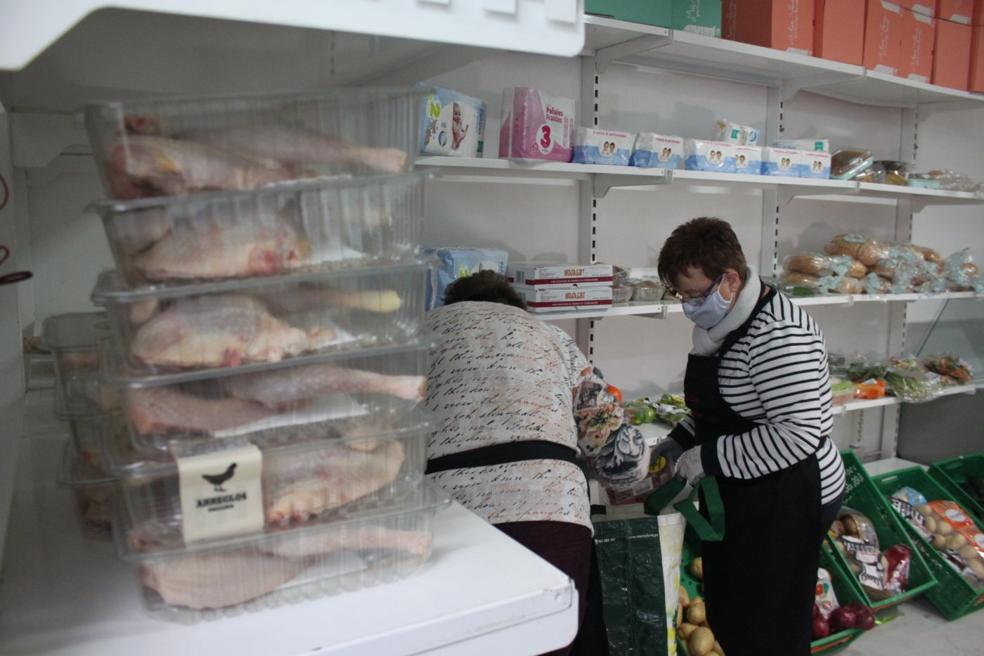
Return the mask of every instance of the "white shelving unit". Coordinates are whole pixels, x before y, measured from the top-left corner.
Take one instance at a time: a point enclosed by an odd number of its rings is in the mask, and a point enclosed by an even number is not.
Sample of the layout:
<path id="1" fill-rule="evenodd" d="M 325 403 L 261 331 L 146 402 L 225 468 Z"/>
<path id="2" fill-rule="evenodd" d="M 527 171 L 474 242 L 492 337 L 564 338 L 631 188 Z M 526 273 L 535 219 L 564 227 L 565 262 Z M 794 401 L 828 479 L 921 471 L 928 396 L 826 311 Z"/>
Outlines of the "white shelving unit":
<path id="1" fill-rule="evenodd" d="M 47 178 L 82 174 L 90 164 L 73 112 L 86 101 L 168 94 L 252 93 L 276 89 L 412 82 L 436 77 L 511 51 L 568 57 L 583 53 L 580 75 L 553 66 L 541 77 L 562 90 L 571 77 L 580 79 L 582 125 L 596 125 L 613 93 L 599 78 L 656 71 L 676 73 L 712 85 L 720 81 L 763 88 L 767 139 L 777 137 L 790 103 L 801 91 L 893 113 L 886 122 L 900 127 L 898 158 L 913 154 L 917 120 L 949 109 L 984 107 L 984 96 L 893 78 L 848 65 L 698 35 L 568 12 L 573 0 L 351 0 L 343 13 L 334 3 L 125 0 L 108 5 L 97 0 L 8 2 L 0 37 L 0 87 L 0 121 L 13 125 L 10 150 L 0 146 L 0 158 L 20 167 L 42 167 L 64 154 Z M 75 530 L 69 496 L 52 485 L 55 445 L 0 436 L 0 465 L 18 472 L 3 580 L 0 584 L 0 652 L 17 656 L 35 653 L 112 656 L 146 651 L 150 656 L 194 649 L 194 653 L 292 654 L 515 654 L 548 652 L 572 635 L 576 620 L 570 581 L 458 507 L 439 515 L 435 558 L 415 578 L 393 585 L 192 627 L 157 622 L 142 615 L 130 571 L 116 560 L 109 545 L 83 542 Z M 795 200 L 821 199 L 895 206 L 895 239 L 910 238 L 912 212 L 935 206 L 981 206 L 983 199 L 972 194 L 846 182 L 568 164 L 428 157 L 417 160 L 450 180 L 547 183 L 558 180 L 578 186 L 579 218 L 567 222 L 572 213 L 554 215 L 550 229 L 576 231 L 578 255 L 592 258 L 605 211 L 620 212 L 626 195 L 608 193 L 612 189 L 646 189 L 655 204 L 708 187 L 762 194 L 762 262 L 776 255 L 780 210 Z M 939 295 L 830 296 L 796 299 L 803 306 L 890 305 L 888 344 L 901 346 L 907 303 L 979 298 L 969 291 Z M 678 303 L 622 305 L 603 312 L 561 312 L 543 318 L 576 322 L 585 346 L 598 319 L 623 316 L 661 317 L 681 313 Z M 0 544 L 4 534 L 14 477 L 0 477 Z M 497 71 L 486 84 L 498 91 L 525 76 L 520 69 Z M 3 426 L 19 435 L 23 406 L 0 409 Z M 839 412 L 894 407 L 893 400 L 847 404 Z M 706 118 L 719 109 L 716 102 L 690 104 L 682 110 Z M 728 86 L 732 110 L 754 96 Z M 25 213 L 28 180 L 21 180 L 14 203 Z M 461 217 L 472 204 L 444 205 L 443 212 Z M 32 212 L 48 198 L 42 189 L 31 194 Z M 666 222 L 685 210 L 678 204 L 656 220 Z M 494 242 L 509 229 L 505 227 L 481 234 Z M 975 388 L 952 388 L 948 394 L 972 394 Z M 498 127 L 490 114 L 487 133 Z"/>
<path id="2" fill-rule="evenodd" d="M 883 399 L 855 401 L 840 405 L 834 406 L 834 415 L 837 416 L 846 414 L 852 412 L 861 411 L 875 408 L 900 405 L 906 402 L 895 397 L 884 397 Z M 955 395 L 966 394 L 971 395 L 976 393 L 977 389 L 976 385 L 962 385 L 945 388 L 940 392 L 939 398 Z"/>
<path id="3" fill-rule="evenodd" d="M 416 166 L 436 169 L 444 175 L 465 176 L 479 182 L 491 178 L 509 178 L 535 182 L 539 180 L 590 180 L 595 198 L 603 198 L 611 188 L 658 187 L 664 185 L 738 186 L 747 188 L 777 190 L 781 192 L 783 205 L 796 198 L 828 198 L 834 196 L 846 201 L 864 202 L 870 199 L 907 200 L 919 205 L 919 209 L 929 205 L 984 205 L 984 196 L 968 192 L 937 190 L 895 185 L 864 183 L 850 181 L 763 176 L 686 170 L 644 169 L 626 166 L 594 165 L 553 162 L 520 162 L 492 157 L 480 158 L 422 157 L 416 161 Z"/>

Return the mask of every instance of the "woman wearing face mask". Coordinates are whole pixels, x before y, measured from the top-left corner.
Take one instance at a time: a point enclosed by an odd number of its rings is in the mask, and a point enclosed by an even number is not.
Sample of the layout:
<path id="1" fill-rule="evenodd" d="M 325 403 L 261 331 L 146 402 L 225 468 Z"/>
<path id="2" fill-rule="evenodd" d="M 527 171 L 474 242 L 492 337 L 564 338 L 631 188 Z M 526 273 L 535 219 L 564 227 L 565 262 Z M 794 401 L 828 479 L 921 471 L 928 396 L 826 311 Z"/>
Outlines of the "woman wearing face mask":
<path id="1" fill-rule="evenodd" d="M 683 303 L 683 311 L 695 324 L 685 379 L 685 399 L 692 414 L 669 435 L 681 447 L 675 471 L 693 483 L 706 474 L 717 479 L 725 511 L 724 541 L 702 543 L 705 597 L 709 624 L 728 656 L 805 656 L 810 653 L 812 615 L 820 547 L 826 530 L 836 516 L 843 495 L 845 475 L 840 455 L 829 436 L 832 425 L 832 402 L 824 337 L 813 319 L 774 288 L 763 283 L 745 260 L 741 246 L 729 224 L 718 219 L 699 218 L 677 227 L 661 249 L 658 266 L 661 278 Z"/>

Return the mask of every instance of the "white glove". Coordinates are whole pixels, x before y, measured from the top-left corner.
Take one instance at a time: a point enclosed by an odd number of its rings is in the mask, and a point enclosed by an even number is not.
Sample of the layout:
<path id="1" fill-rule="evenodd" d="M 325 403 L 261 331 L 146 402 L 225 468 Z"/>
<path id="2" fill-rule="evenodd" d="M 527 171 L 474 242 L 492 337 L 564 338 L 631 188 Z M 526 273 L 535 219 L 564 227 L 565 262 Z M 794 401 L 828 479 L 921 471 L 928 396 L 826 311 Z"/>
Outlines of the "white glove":
<path id="1" fill-rule="evenodd" d="M 701 460 L 701 450 L 700 446 L 690 448 L 686 451 L 677 459 L 674 472 L 678 476 L 685 478 L 690 485 L 694 485 L 705 476 Z"/>

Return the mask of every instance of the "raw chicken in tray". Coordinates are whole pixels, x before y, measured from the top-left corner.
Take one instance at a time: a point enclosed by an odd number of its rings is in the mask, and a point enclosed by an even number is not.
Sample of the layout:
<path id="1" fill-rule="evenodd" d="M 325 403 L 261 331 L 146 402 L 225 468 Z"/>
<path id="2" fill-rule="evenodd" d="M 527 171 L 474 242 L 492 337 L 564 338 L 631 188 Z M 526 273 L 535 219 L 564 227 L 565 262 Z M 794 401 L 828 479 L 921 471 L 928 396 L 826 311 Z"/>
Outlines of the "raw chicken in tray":
<path id="1" fill-rule="evenodd" d="M 124 368 L 132 375 L 151 375 L 166 372 L 216 369 L 275 362 L 323 352 L 351 350 L 371 346 L 405 342 L 414 335 L 423 318 L 423 301 L 429 266 L 424 260 L 406 264 L 355 270 L 304 272 L 264 278 L 194 284 L 156 289 L 126 290 L 115 271 L 102 274 L 93 293 L 93 302 L 106 307 L 112 320 L 118 352 L 125 354 Z"/>
<path id="2" fill-rule="evenodd" d="M 427 89 L 378 89 L 364 88 L 307 94 L 205 99 L 183 99 L 126 103 L 116 102 L 90 106 L 86 112 L 86 125 L 108 192 L 118 199 L 191 194 L 210 191 L 253 189 L 285 181 L 329 175 L 361 175 L 405 172 L 412 162 L 411 154 L 416 152 L 420 105 Z"/>
<path id="3" fill-rule="evenodd" d="M 376 265 L 413 260 L 417 252 L 423 213 L 423 189 L 427 174 L 412 174 L 292 183 L 250 192 L 222 192 L 187 197 L 95 202 L 89 209 L 100 214 L 123 284 L 130 288 L 186 284 L 190 282 L 275 275 L 289 271 Z"/>
<path id="4" fill-rule="evenodd" d="M 419 488 L 423 479 L 426 443 L 430 425 L 422 411 L 336 424 L 332 431 L 303 440 L 289 439 L 267 440 L 260 447 L 241 437 L 176 445 L 168 452 L 144 454 L 127 447 L 107 449 L 108 467 L 117 478 L 131 525 L 128 542 L 137 549 L 185 546 L 194 543 L 211 543 L 230 536 L 257 534 L 316 520 L 324 521 L 377 512 L 402 505 L 405 497 Z"/>
<path id="5" fill-rule="evenodd" d="M 232 371 L 192 372 L 133 378 L 117 378 L 123 392 L 125 411 L 130 427 L 131 442 L 140 450 L 167 450 L 174 442 L 199 442 L 221 438 L 245 436 L 258 444 L 265 440 L 304 439 L 326 436 L 338 420 L 365 422 L 367 418 L 384 418 L 413 409 L 424 398 L 429 351 L 434 344 L 431 338 L 423 335 L 401 346 L 376 347 L 353 353 L 333 353 L 269 365 L 244 366 Z"/>
<path id="6" fill-rule="evenodd" d="M 432 541 L 432 521 L 435 513 L 449 502 L 445 493 L 425 484 L 404 496 L 401 507 L 337 521 L 315 521 L 299 527 L 269 529 L 263 534 L 223 540 L 215 543 L 177 547 L 146 540 L 140 527 L 131 525 L 124 513 L 118 513 L 117 545 L 124 559 L 137 563 L 137 578 L 147 608 L 158 618 L 184 622 L 209 620 L 394 581 L 407 577 L 430 557 Z"/>

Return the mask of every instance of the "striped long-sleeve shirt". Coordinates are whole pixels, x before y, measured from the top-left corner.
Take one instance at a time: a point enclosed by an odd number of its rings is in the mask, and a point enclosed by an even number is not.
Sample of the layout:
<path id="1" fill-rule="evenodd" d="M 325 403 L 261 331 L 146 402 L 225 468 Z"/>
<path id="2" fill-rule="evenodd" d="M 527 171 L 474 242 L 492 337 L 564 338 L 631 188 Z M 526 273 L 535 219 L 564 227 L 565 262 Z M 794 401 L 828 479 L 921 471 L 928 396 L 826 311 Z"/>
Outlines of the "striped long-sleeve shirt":
<path id="1" fill-rule="evenodd" d="M 748 330 L 722 357 L 718 377 L 722 397 L 736 413 L 758 425 L 748 432 L 721 435 L 717 439 L 705 440 L 695 434 L 695 424 L 689 417 L 670 434 L 685 450 L 700 443 L 702 464 L 707 474 L 742 479 L 754 479 L 789 467 L 816 453 L 820 474 L 822 505 L 835 500 L 844 491 L 845 475 L 841 457 L 829 436 L 832 428 L 832 401 L 827 353 L 822 332 L 811 317 L 778 291 L 753 317 Z"/>

